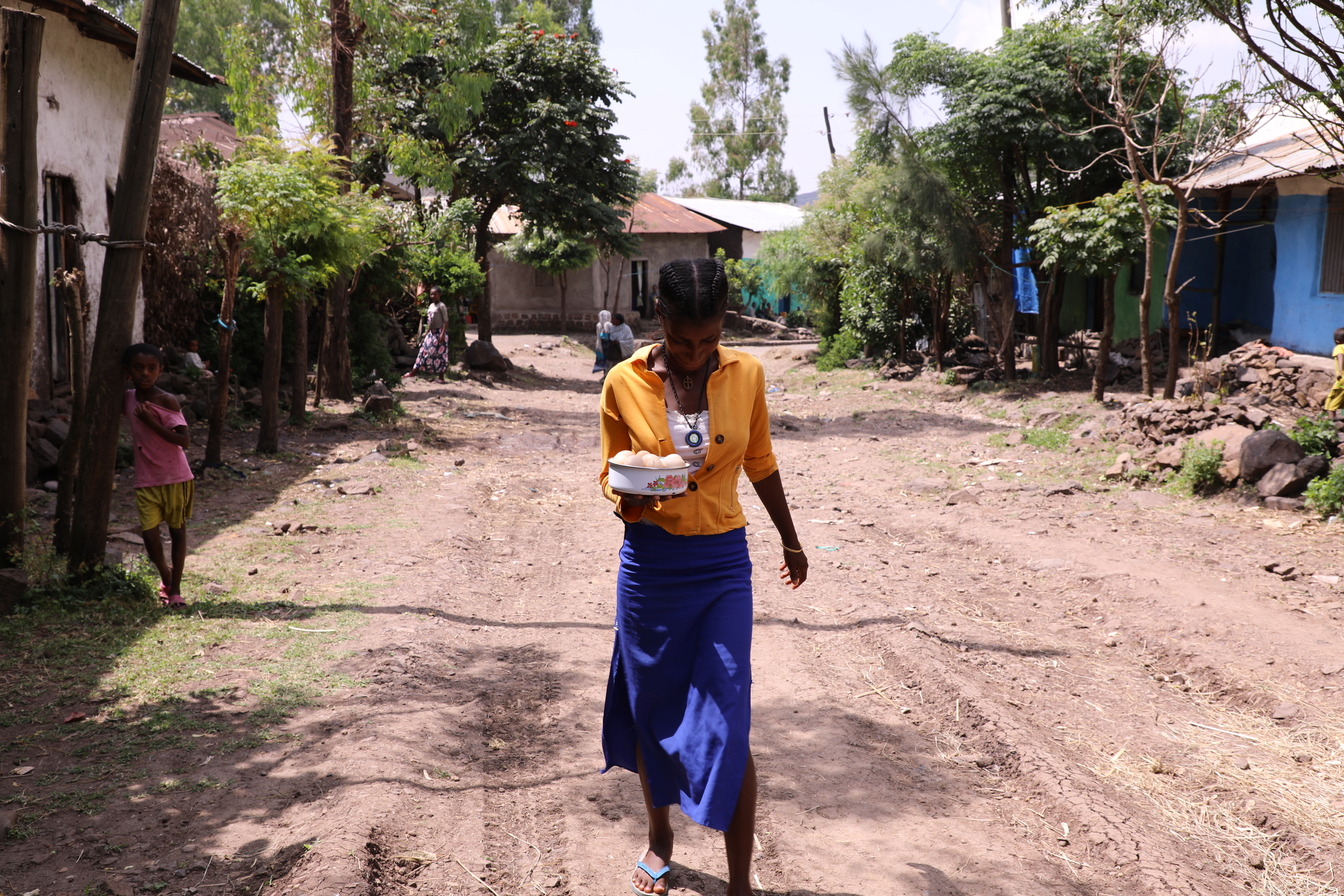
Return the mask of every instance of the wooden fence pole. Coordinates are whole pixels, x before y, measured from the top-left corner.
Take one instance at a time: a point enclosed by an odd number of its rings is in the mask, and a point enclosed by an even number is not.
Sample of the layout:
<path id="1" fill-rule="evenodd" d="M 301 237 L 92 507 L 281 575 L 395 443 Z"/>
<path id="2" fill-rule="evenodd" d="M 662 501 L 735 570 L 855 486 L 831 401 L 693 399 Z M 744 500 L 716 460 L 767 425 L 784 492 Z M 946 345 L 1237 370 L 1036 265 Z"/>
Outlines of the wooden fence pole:
<path id="1" fill-rule="evenodd" d="M 41 191 L 37 159 L 38 74 L 45 20 L 40 16 L 13 9 L 2 9 L 0 17 L 0 217 L 34 232 L 30 233 L 5 226 L 0 234 L 0 568 L 12 565 L 23 546 L 27 448 L 27 414 L 35 324 L 39 198 Z"/>
<path id="2" fill-rule="evenodd" d="M 124 382 L 120 357 L 132 339 L 153 176 L 179 9 L 179 0 L 145 0 L 141 21 L 109 235 L 111 240 L 129 245 L 107 247 L 86 401 L 87 424 L 81 440 L 78 466 L 80 481 L 76 494 L 69 559 L 71 570 L 100 566 L 104 558 L 115 471 L 115 458 Z"/>

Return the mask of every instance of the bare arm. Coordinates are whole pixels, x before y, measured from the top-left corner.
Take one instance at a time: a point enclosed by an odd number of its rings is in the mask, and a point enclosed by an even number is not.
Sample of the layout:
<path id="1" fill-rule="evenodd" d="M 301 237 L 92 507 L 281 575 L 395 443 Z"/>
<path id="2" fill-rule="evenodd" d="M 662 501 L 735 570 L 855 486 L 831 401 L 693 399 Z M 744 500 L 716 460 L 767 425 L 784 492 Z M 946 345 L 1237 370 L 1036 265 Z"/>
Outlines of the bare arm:
<path id="1" fill-rule="evenodd" d="M 808 563 L 794 526 L 783 487 L 781 474 L 777 470 L 768 476 L 754 483 L 753 488 L 764 506 L 780 536 L 784 550 L 784 563 L 780 566 L 781 579 L 787 579 L 795 590 L 807 580 Z"/>

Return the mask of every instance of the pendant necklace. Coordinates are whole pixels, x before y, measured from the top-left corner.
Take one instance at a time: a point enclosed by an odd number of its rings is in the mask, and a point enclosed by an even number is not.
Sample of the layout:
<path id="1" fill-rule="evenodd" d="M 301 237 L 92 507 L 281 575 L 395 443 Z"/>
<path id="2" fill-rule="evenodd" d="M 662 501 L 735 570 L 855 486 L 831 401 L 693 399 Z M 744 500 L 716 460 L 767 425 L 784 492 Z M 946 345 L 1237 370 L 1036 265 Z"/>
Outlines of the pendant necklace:
<path id="1" fill-rule="evenodd" d="M 697 449 L 704 441 L 704 436 L 700 431 L 700 423 L 707 404 L 707 390 L 708 370 L 710 359 L 706 360 L 702 385 L 700 408 L 692 417 L 683 411 L 683 400 L 677 389 L 676 375 L 664 346 L 664 359 L 667 364 L 669 377 L 678 406 L 677 412 L 689 430 L 686 437 L 687 446 Z M 681 381 L 685 390 L 689 393 L 693 385 L 693 379 L 690 374 L 682 374 Z"/>

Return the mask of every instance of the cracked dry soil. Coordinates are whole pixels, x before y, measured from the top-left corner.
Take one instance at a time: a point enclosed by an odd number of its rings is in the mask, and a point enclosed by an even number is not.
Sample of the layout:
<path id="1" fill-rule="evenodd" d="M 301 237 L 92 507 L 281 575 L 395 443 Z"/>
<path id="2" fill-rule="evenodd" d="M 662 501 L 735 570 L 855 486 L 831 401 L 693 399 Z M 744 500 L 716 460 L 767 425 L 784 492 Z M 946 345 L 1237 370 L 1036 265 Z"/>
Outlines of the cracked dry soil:
<path id="1" fill-rule="evenodd" d="M 877 380 L 867 371 L 815 372 L 804 347 L 751 347 L 767 364 L 777 452 L 812 573 L 796 592 L 776 582 L 779 543 L 744 482 L 756 579 L 753 742 L 762 781 L 755 870 L 760 893 L 775 896 L 1330 893 L 1344 825 L 1341 620 L 1339 527 L 1246 507 L 1227 497 L 1201 501 L 1099 480 L 1115 453 L 1106 443 L 1042 450 L 1004 438 L 1047 413 L 1104 416 L 1085 394 L 1025 385 L 993 392 Z M 231 643 L 202 646 L 183 688 L 186 710 L 220 725 L 151 758 L 124 758 L 141 781 L 209 776 L 219 787 L 119 787 L 92 816 L 72 808 L 48 812 L 0 845 L 2 893 L 322 894 L 622 894 L 644 841 L 638 781 L 623 771 L 600 774 L 599 721 L 609 658 L 619 526 L 597 488 L 596 386 L 585 351 L 547 336 L 502 336 L 496 343 L 520 367 L 509 384 L 407 382 L 399 396 L 408 415 L 385 427 L 330 413 L 310 431 L 284 430 L 284 460 L 257 460 L 246 482 L 207 481 L 197 499 L 216 524 L 195 527 L 188 570 L 228 586 L 212 607 L 234 600 L 263 608 Z M 277 738 L 223 742 L 261 684 L 247 660 L 314 637 L 334 643 L 330 687 L 277 724 Z M 79 762 L 70 738 L 39 738 L 68 707 L 51 707 L 51 722 L 0 728 L 2 774 L 20 758 L 39 767 L 29 779 L 0 778 L 8 805 L 38 805 L 61 786 L 36 777 Z M 679 821 L 672 892 L 716 896 L 726 887 L 720 838 Z M 357 622 L 335 633 L 309 632 L 284 609 L 332 601 L 345 594 Z M 391 435 L 421 440 L 416 463 L 348 464 Z M 326 482 L 375 484 L 374 495 L 340 496 Z M 317 528 L 277 537 L 270 523 L 283 517 Z M 90 696 L 84 727 L 107 724 L 107 709 Z M 1296 567 L 1295 578 L 1265 571 L 1274 562 Z M 970 497 L 948 505 L 947 494 L 966 485 Z"/>

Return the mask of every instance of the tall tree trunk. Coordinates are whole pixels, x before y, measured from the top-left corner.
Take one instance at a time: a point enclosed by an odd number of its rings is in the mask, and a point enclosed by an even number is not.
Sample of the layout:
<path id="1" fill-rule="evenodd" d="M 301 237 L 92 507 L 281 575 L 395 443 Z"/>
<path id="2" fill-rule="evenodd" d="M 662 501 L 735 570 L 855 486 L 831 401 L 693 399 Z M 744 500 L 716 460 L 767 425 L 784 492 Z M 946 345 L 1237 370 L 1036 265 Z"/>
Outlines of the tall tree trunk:
<path id="1" fill-rule="evenodd" d="M 1180 327 L 1180 284 L 1176 283 L 1188 227 L 1189 195 L 1185 188 L 1172 186 L 1172 191 L 1177 201 L 1177 224 L 1169 255 L 1166 280 L 1164 287 L 1164 300 L 1168 321 L 1167 371 L 1164 385 L 1163 398 L 1167 400 L 1174 398 L 1175 388 L 1179 373 Z"/>
<path id="2" fill-rule="evenodd" d="M 87 336 L 91 313 L 84 272 L 80 270 L 56 270 L 55 276 L 68 322 L 68 366 L 71 385 L 71 413 L 70 430 L 58 454 L 58 485 L 56 511 L 53 529 L 53 546 L 58 554 L 68 553 L 75 491 L 78 480 L 79 443 L 85 424 Z"/>
<path id="3" fill-rule="evenodd" d="M 293 313 L 294 319 L 293 356 L 291 366 L 291 391 L 289 419 L 291 424 L 301 427 L 306 421 L 306 389 L 308 366 L 308 324 L 309 310 L 306 296 L 300 295 L 294 303 Z"/>
<path id="4" fill-rule="evenodd" d="M 560 332 L 562 336 L 566 334 L 567 330 L 567 272 L 563 271 L 558 276 L 560 291 Z"/>
<path id="5" fill-rule="evenodd" d="M 1058 348 L 1060 332 L 1060 315 L 1062 304 L 1062 285 L 1059 266 L 1057 264 L 1051 271 L 1046 292 L 1043 297 L 1040 334 L 1041 376 L 1047 378 L 1058 375 L 1060 369 Z"/>
<path id="6" fill-rule="evenodd" d="M 279 408 L 279 388 L 282 363 L 284 308 L 284 288 L 277 281 L 268 283 L 264 321 L 264 347 L 262 381 L 261 385 L 262 403 L 258 439 L 256 450 L 261 453 L 273 454 L 278 452 Z"/>
<path id="7" fill-rule="evenodd" d="M 340 166 L 341 192 L 349 192 L 351 178 L 350 165 L 353 137 L 354 50 L 357 38 L 352 27 L 349 0 L 330 0 L 331 41 L 333 152 L 342 159 Z M 318 360 L 318 388 L 315 393 L 315 400 L 324 397 L 347 401 L 354 400 L 349 343 L 349 278 L 342 274 L 333 279 L 327 289 Z"/>
<path id="8" fill-rule="evenodd" d="M 1103 321 L 1098 350 L 1098 356 L 1094 372 L 1093 389 L 1093 399 L 1099 402 L 1103 401 L 1110 362 L 1109 357 L 1113 338 L 1115 321 L 1114 302 L 1116 274 L 1112 273 L 1105 277 L 1103 283 Z"/>
<path id="9" fill-rule="evenodd" d="M 223 323 L 218 342 L 218 357 L 215 384 L 215 393 L 210 415 L 205 460 L 206 466 L 218 466 L 222 464 L 222 444 L 224 421 L 228 405 L 231 371 L 231 347 L 237 282 L 243 254 L 243 236 L 237 229 L 230 227 L 223 231 L 220 245 L 224 266 L 224 285 L 219 320 Z"/>
<path id="10" fill-rule="evenodd" d="M 37 158 L 38 77 L 45 20 L 40 16 L 8 8 L 0 11 L 0 45 L 3 49 L 3 65 L 0 69 L 0 159 L 5 175 L 0 178 L 0 211 L 5 219 L 35 232 L 27 233 L 7 227 L 0 234 L 0 567 L 8 567 L 23 549 L 27 466 L 27 412 L 35 322 L 37 234 L 40 183 Z"/>
<path id="11" fill-rule="evenodd" d="M 334 277 L 327 290 L 319 359 L 319 394 L 315 394 L 315 399 L 323 397 L 347 401 L 354 400 L 352 370 L 349 347 L 349 304 L 350 278 L 343 274 Z"/>
<path id="12" fill-rule="evenodd" d="M 492 342 L 493 332 L 492 321 L 490 264 L 487 256 L 491 246 L 489 226 L 494 213 L 500 208 L 500 203 L 492 203 L 485 208 L 477 221 L 475 236 L 475 249 L 476 259 L 485 277 L 484 285 L 478 304 L 478 340 L 485 342 Z"/>
<path id="13" fill-rule="evenodd" d="M 1017 147 L 1011 143 L 1005 151 L 1001 169 L 1002 209 L 1001 266 L 1008 273 L 1005 297 L 1010 310 L 1004 313 L 1008 324 L 1005 328 L 1001 359 L 1004 364 L 1005 380 L 1016 381 L 1016 355 L 1014 337 L 1014 327 L 1016 308 L 1014 292 L 1015 272 L 1013 250 L 1016 207 L 1014 166 Z"/>
<path id="14" fill-rule="evenodd" d="M 78 467 L 80 479 L 75 500 L 69 559 L 71 570 L 94 567 L 103 563 L 114 480 L 116 449 L 122 402 L 121 356 L 132 337 L 143 253 L 141 246 L 107 247 L 87 393 L 86 410 L 87 424 L 80 442 Z M 144 0 L 109 234 L 113 240 L 135 244 L 143 241 L 146 230 L 153 174 L 179 9 L 179 0 Z"/>

